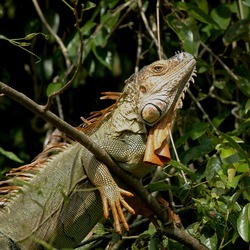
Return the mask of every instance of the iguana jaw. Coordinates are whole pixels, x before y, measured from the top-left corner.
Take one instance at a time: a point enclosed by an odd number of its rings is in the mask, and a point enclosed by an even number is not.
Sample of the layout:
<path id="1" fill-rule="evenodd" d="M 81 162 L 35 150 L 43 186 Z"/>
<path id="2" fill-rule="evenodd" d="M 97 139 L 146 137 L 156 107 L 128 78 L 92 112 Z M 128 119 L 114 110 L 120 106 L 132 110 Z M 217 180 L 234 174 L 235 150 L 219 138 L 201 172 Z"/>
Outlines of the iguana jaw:
<path id="1" fill-rule="evenodd" d="M 155 119 L 157 120 L 153 123 L 154 126 L 149 130 L 143 162 L 148 164 L 162 166 L 166 165 L 170 161 L 171 157 L 168 145 L 168 137 L 171 132 L 171 128 L 174 118 L 175 110 L 182 107 L 182 99 L 184 98 L 185 92 L 189 86 L 189 81 L 194 81 L 193 77 L 195 74 L 195 60 L 190 54 L 182 53 L 177 55 L 173 58 L 180 56 L 176 58 L 181 60 L 186 57 L 188 59 L 182 63 L 178 66 L 173 68 L 171 74 L 166 74 L 166 79 L 168 80 L 167 82 L 163 76 L 162 84 L 163 82 L 163 86 L 156 86 L 159 92 L 159 87 L 162 88 L 160 93 L 163 94 L 160 98 L 155 96 L 152 98 L 151 103 L 145 105 L 141 112 L 143 118 L 148 115 L 148 118 Z M 159 105 L 154 107 L 152 104 Z M 150 124 L 146 121 L 148 125 L 152 125 Z M 164 99 L 164 96 L 168 98 Z"/>
<path id="2" fill-rule="evenodd" d="M 192 55 L 188 53 L 184 52 L 183 53 L 179 53 L 167 60 L 161 60 L 154 63 L 146 67 L 145 68 L 143 77 L 144 79 L 140 79 L 140 75 L 138 76 L 137 83 L 144 82 L 139 87 L 140 96 L 139 99 L 140 106 L 138 107 L 141 118 L 146 124 L 152 126 L 158 122 L 162 117 L 171 116 L 176 108 L 180 108 L 182 105 L 182 99 L 184 96 L 185 92 L 189 85 L 189 81 L 193 81 L 192 77 L 194 74 L 196 61 Z M 145 72 L 146 70 L 150 73 L 146 74 L 148 76 L 145 80 Z"/>

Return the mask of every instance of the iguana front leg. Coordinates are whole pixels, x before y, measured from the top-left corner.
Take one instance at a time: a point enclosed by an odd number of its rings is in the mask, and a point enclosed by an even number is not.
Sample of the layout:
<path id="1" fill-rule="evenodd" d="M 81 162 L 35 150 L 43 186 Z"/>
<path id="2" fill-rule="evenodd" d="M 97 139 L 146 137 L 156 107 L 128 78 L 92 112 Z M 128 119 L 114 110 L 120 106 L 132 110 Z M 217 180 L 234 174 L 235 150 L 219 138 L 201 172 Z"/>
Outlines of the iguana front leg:
<path id="1" fill-rule="evenodd" d="M 135 213 L 132 207 L 129 206 L 127 202 L 123 198 L 123 196 L 133 196 L 133 194 L 123 189 L 119 188 L 119 187 L 114 180 L 106 166 L 95 158 L 89 151 L 87 158 L 85 153 L 83 158 L 82 156 L 82 162 L 85 169 L 87 175 L 90 180 L 98 189 L 100 193 L 102 201 L 104 217 L 107 218 L 109 217 L 109 207 L 110 207 L 113 215 L 114 221 L 114 226 L 117 233 L 121 234 L 122 232 L 120 221 L 121 221 L 125 229 L 129 231 L 129 227 L 125 218 L 124 214 L 122 210 L 122 206 L 127 209 L 130 213 L 134 214 Z"/>

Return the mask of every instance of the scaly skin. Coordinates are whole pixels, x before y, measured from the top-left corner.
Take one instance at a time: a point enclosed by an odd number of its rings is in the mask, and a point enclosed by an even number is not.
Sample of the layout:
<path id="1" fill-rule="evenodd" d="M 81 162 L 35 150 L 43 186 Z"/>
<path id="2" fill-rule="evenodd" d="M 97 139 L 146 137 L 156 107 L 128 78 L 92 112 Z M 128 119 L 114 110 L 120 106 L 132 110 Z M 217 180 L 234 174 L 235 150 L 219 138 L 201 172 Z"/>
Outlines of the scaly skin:
<path id="1" fill-rule="evenodd" d="M 70 247 L 75 247 L 90 231 L 102 216 L 108 217 L 110 207 L 114 218 L 116 232 L 121 233 L 120 220 L 127 230 L 128 226 L 121 207 L 125 207 L 129 212 L 134 213 L 133 209 L 124 201 L 123 196 L 130 196 L 134 194 L 120 188 L 105 165 L 96 159 L 94 155 L 78 143 L 76 142 L 66 146 L 58 153 L 50 158 L 26 184 L 0 210 L 0 249 L 40 249 L 42 241 L 52 243 L 55 248 Z M 158 123 L 163 117 L 173 113 L 174 108 L 181 105 L 181 97 L 183 92 L 192 76 L 196 61 L 189 53 L 179 53 L 169 59 L 157 61 L 145 67 L 137 73 L 133 74 L 127 81 L 121 97 L 116 104 L 114 109 L 102 120 L 89 136 L 109 153 L 120 167 L 137 177 L 142 178 L 152 168 L 143 162 L 143 158 L 148 131 L 146 125 L 152 126 Z"/>

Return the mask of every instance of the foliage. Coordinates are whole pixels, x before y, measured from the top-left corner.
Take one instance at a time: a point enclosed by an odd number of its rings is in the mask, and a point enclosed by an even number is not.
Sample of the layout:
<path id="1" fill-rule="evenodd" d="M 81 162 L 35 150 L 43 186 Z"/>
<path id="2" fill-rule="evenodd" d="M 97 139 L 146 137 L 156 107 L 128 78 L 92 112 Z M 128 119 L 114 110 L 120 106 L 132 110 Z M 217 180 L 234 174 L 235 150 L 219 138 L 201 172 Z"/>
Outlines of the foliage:
<path id="1" fill-rule="evenodd" d="M 109 90 L 117 91 L 122 89 L 124 80 L 137 69 L 159 58 L 159 41 L 167 57 L 173 55 L 175 51 L 183 50 L 193 54 L 197 59 L 197 77 L 185 99 L 183 109 L 178 112 L 172 136 L 179 156 L 175 155 L 172 145 L 172 161 L 150 183 L 149 178 L 143 182 L 150 191 L 157 191 L 158 195 L 170 201 L 176 213 L 180 215 L 184 227 L 210 249 L 233 249 L 247 246 L 250 241 L 250 172 L 249 168 L 250 112 L 250 83 L 249 46 L 250 6 L 249 1 L 173 1 L 120 1 L 116 0 L 86 1 L 70 1 L 62 0 L 41 2 L 41 9 L 46 21 L 50 25 L 52 32 L 45 29 L 31 2 L 8 0 L 0 4 L 0 19 L 1 81 L 6 82 L 23 92 L 39 103 L 46 103 L 47 97 L 58 91 L 60 92 L 50 108 L 71 124 L 78 125 L 80 116 L 87 117 L 89 112 L 109 105 L 99 101 L 100 92 Z M 0 135 L 0 162 L 2 173 L 17 165 L 6 157 L 18 162 L 31 160 L 42 149 L 42 145 L 52 128 L 24 109 L 4 97 L 0 97 L 1 126 Z M 109 221 L 95 233 L 103 236 L 100 249 L 104 249 L 108 242 L 112 248 L 151 249 L 184 249 L 181 244 L 173 240 L 159 237 L 152 225 L 147 223 L 147 230 L 141 218 L 131 218 L 132 227 L 130 235 L 138 235 L 137 240 L 121 240 L 114 236 L 111 240 L 104 237 L 109 228 Z M 72 83 L 64 92 L 59 90 L 73 77 Z M 157 29 L 157 3 L 159 3 L 159 13 L 160 27 Z M 96 247 L 100 241 L 95 241 Z M 30 16 L 25 15 L 29 10 Z M 58 43 L 57 36 L 62 43 Z M 132 228 L 137 223 L 138 227 Z"/>

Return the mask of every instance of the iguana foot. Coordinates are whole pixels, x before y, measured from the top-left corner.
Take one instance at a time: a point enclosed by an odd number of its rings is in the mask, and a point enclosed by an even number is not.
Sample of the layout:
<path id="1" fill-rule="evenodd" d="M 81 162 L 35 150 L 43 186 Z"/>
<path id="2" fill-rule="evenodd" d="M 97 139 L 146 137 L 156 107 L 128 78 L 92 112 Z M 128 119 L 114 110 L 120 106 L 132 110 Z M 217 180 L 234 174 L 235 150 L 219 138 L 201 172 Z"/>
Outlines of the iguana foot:
<path id="1" fill-rule="evenodd" d="M 102 201 L 103 207 L 104 217 L 107 218 L 109 217 L 109 208 L 110 206 L 113 216 L 114 222 L 114 226 L 115 230 L 118 234 L 122 234 L 122 230 L 120 222 L 123 224 L 124 228 L 128 231 L 129 227 L 127 222 L 123 211 L 122 210 L 122 206 L 132 214 L 136 214 L 133 208 L 124 200 L 123 196 L 127 196 L 130 197 L 134 195 L 132 193 L 120 188 L 117 186 L 109 185 L 111 186 L 104 186 L 100 188 L 99 189 Z"/>

